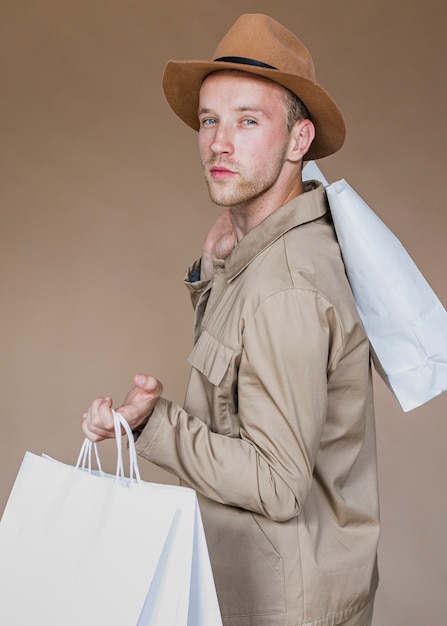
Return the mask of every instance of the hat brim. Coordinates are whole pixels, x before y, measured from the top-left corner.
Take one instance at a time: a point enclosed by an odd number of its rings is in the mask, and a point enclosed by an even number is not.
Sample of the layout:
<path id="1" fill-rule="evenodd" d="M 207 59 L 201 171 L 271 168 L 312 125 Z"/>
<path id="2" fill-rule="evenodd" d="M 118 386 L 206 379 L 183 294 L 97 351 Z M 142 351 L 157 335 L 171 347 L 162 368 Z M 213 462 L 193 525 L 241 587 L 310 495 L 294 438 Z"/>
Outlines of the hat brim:
<path id="1" fill-rule="evenodd" d="M 316 136 L 306 156 L 306 160 L 319 159 L 334 153 L 342 147 L 346 134 L 346 128 L 343 116 L 337 105 L 329 95 L 320 85 L 302 77 L 282 72 L 278 70 L 237 63 L 212 61 L 169 61 L 165 69 L 163 80 L 163 89 L 167 100 L 172 109 L 186 124 L 195 130 L 199 129 L 198 113 L 200 89 L 203 81 L 210 73 L 221 70 L 234 70 L 243 71 L 267 78 L 287 88 L 300 98 L 308 110 L 316 131 Z"/>

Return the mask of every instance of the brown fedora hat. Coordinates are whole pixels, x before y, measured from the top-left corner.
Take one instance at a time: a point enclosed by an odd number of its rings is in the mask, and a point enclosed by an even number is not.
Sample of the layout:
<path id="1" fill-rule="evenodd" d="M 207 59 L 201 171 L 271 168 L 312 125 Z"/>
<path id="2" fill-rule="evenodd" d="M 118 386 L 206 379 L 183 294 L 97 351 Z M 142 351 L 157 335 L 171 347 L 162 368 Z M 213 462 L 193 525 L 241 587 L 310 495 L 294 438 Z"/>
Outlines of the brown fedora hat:
<path id="1" fill-rule="evenodd" d="M 233 69 L 247 72 L 267 78 L 287 88 L 299 97 L 307 108 L 316 129 L 316 136 L 306 157 L 309 160 L 321 158 L 332 154 L 341 148 L 345 139 L 346 129 L 343 115 L 335 103 L 325 90 L 315 82 L 314 64 L 308 50 L 296 36 L 282 25 L 268 16 L 261 14 L 246 14 L 239 18 L 220 42 L 211 61 L 169 61 L 165 69 L 163 80 L 163 89 L 168 102 L 175 113 L 188 125 L 195 130 L 199 130 L 198 113 L 200 87 L 206 76 L 215 71 Z"/>

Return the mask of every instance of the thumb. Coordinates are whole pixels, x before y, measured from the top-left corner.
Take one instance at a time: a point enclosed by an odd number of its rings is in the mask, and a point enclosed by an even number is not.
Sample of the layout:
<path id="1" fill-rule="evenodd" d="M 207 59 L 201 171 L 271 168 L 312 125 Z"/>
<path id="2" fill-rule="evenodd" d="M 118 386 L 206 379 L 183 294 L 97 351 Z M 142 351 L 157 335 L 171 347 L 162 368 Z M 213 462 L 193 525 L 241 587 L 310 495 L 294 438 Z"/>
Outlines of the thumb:
<path id="1" fill-rule="evenodd" d="M 152 376 L 145 374 L 136 374 L 134 378 L 134 382 L 135 386 L 141 389 L 147 393 L 152 396 L 160 396 L 163 390 L 163 385 L 159 380 Z"/>
<path id="2" fill-rule="evenodd" d="M 233 229 L 227 236 L 226 239 L 226 244 L 230 251 L 236 246 L 237 242 L 237 235 L 236 230 Z"/>
<path id="3" fill-rule="evenodd" d="M 236 232 L 233 230 L 224 235 L 216 245 L 215 254 L 216 258 L 222 259 L 226 259 L 235 247 L 237 243 L 237 237 Z"/>

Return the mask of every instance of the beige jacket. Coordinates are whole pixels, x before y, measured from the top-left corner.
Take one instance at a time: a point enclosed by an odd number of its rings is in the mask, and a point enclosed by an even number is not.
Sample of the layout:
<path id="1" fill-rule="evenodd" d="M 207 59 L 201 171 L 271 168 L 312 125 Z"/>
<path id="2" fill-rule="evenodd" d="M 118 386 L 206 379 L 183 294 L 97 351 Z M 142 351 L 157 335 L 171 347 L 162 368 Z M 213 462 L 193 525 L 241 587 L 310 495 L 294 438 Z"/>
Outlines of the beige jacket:
<path id="1" fill-rule="evenodd" d="M 244 237 L 225 262 L 216 262 L 213 283 L 187 283 L 195 306 L 195 346 L 189 358 L 192 369 L 184 408 L 162 398 L 137 442 L 137 450 L 144 457 L 175 474 L 198 493 L 224 624 L 234 626 L 332 626 L 357 613 L 373 596 L 377 585 L 376 554 L 379 531 L 374 418 L 368 342 L 353 300 L 322 187 L 314 182 L 309 190 L 273 213 Z"/>

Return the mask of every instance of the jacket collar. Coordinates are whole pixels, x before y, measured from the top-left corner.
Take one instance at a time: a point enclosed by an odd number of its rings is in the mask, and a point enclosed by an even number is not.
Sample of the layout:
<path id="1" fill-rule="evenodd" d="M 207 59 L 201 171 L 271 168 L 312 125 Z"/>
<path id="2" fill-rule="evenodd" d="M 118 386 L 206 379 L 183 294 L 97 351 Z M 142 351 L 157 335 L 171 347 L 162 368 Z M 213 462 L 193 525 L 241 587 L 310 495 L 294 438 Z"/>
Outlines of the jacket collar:
<path id="1" fill-rule="evenodd" d="M 224 263 L 226 278 L 228 282 L 232 280 L 249 265 L 252 260 L 275 241 L 290 230 L 305 223 L 316 220 L 328 212 L 328 205 L 324 188 L 321 183 L 314 181 L 305 181 L 304 186 L 304 192 L 273 212 L 243 238 L 229 255 Z"/>

